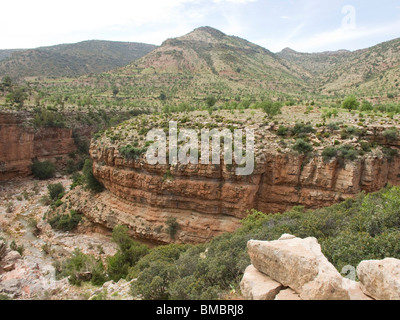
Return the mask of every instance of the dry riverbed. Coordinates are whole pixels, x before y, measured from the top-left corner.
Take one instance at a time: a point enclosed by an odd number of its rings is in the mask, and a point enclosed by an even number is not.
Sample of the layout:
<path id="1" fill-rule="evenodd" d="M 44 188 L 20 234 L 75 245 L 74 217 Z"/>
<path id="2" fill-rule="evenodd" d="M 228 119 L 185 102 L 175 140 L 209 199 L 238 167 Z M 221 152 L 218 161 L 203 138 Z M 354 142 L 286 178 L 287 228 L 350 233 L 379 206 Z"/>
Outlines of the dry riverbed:
<path id="1" fill-rule="evenodd" d="M 0 183 L 0 295 L 15 299 L 87 299 L 100 290 L 99 288 L 88 286 L 79 287 L 71 286 L 66 279 L 56 281 L 54 262 L 67 258 L 77 248 L 88 254 L 94 255 L 98 258 L 104 259 L 108 256 L 116 253 L 116 246 L 111 240 L 110 236 L 93 233 L 71 233 L 55 232 L 43 218 L 50 206 L 42 200 L 48 193 L 47 184 L 62 183 L 67 191 L 72 181 L 66 177 L 61 177 L 46 181 L 40 181 L 32 179 L 25 179 L 9 181 Z"/>

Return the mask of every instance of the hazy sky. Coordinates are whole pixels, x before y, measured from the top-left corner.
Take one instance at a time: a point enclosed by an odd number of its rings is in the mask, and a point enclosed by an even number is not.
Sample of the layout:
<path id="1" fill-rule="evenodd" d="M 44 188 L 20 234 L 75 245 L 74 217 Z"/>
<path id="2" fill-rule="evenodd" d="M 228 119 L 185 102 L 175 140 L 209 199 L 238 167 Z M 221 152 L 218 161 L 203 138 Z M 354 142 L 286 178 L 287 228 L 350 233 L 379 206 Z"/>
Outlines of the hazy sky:
<path id="1" fill-rule="evenodd" d="M 202 0 L 108 0 L 14 0 L 1 3 L 0 34 L 0 49 L 13 48 L 29 48 L 94 39 L 141 42 L 159 45 L 166 39 L 183 35 L 200 26 L 211 26 L 231 35 L 239 36 L 275 52 L 287 47 L 304 52 L 317 52 L 329 50 L 347 49 L 352 50 L 368 47 L 385 41 L 400 37 L 400 0 L 373 1 L 369 0 Z"/>

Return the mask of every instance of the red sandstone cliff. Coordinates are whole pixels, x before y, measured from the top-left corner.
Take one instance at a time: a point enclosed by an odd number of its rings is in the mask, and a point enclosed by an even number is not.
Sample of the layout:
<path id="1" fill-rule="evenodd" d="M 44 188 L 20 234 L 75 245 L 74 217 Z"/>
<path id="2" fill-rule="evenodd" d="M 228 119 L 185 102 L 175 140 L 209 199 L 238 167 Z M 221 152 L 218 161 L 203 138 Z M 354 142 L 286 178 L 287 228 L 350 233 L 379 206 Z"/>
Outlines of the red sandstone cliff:
<path id="1" fill-rule="evenodd" d="M 61 128 L 48 128 L 34 129 L 26 126 L 26 121 L 29 114 L 0 113 L 0 180 L 7 180 L 16 177 L 25 176 L 31 173 L 30 167 L 34 159 L 43 160 L 53 160 L 57 157 L 65 156 L 70 152 L 76 150 L 71 129 Z"/>
<path id="2" fill-rule="evenodd" d="M 189 243 L 204 242 L 218 234 L 231 231 L 238 227 L 249 210 L 254 209 L 269 213 L 282 212 L 298 205 L 313 208 L 328 206 L 354 196 L 362 191 L 371 192 L 379 190 L 387 184 L 400 185 L 400 158 L 396 157 L 390 163 L 387 158 L 371 155 L 367 155 L 341 165 L 336 159 L 326 163 L 320 155 L 308 159 L 297 154 L 282 154 L 276 153 L 266 154 L 264 162 L 257 162 L 257 167 L 253 175 L 246 177 L 235 175 L 224 166 L 203 165 L 197 166 L 151 166 L 139 161 L 127 160 L 113 147 L 91 145 L 91 155 L 94 161 L 94 173 L 97 179 L 103 183 L 108 191 L 99 195 L 92 201 L 88 196 L 85 202 L 75 195 L 71 195 L 78 208 L 93 222 L 111 228 L 120 223 L 129 225 L 133 234 L 139 238 L 165 243 L 173 241 Z M 168 234 L 166 220 L 171 217 L 175 218 L 180 227 L 176 239 L 172 239 Z M 373 136 L 374 141 L 380 139 Z"/>

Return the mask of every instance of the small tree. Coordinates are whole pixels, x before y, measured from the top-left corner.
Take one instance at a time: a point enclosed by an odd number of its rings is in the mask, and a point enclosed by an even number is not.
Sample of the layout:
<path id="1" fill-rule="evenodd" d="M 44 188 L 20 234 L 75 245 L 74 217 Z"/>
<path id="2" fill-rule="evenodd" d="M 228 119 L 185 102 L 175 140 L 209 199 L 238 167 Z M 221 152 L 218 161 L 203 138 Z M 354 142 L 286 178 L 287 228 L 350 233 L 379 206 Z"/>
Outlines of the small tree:
<path id="1" fill-rule="evenodd" d="M 345 97 L 347 98 L 343 101 L 342 106 L 344 109 L 351 110 L 356 110 L 360 107 L 360 103 L 357 99 L 355 95 L 351 95 L 347 97 Z"/>
<path id="2" fill-rule="evenodd" d="M 281 110 L 283 106 L 281 102 L 266 101 L 261 103 L 261 107 L 268 116 L 270 118 L 271 118 L 281 113 Z"/>
<path id="3" fill-rule="evenodd" d="M 3 79 L 2 84 L 6 87 L 11 87 L 12 83 L 12 78 L 9 76 L 5 76 Z"/>
<path id="4" fill-rule="evenodd" d="M 214 96 L 211 95 L 206 98 L 206 102 L 208 106 L 208 107 L 212 107 L 216 104 L 217 100 Z"/>
<path id="5" fill-rule="evenodd" d="M 25 92 L 23 88 L 16 88 L 16 89 L 9 93 L 6 97 L 7 100 L 14 104 L 16 104 L 20 107 L 21 107 L 25 104 L 24 103 L 28 96 L 26 92 Z"/>

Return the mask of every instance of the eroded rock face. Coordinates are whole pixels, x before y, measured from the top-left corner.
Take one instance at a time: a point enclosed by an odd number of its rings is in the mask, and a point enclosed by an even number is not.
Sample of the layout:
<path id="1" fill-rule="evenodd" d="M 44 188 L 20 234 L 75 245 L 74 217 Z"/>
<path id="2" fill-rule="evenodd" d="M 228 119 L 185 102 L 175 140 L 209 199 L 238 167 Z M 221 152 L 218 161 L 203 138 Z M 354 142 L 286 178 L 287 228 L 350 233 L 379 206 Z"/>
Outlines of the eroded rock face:
<path id="1" fill-rule="evenodd" d="M 357 274 L 360 280 L 362 289 L 364 293 L 378 300 L 400 300 L 400 260 L 391 258 L 388 258 L 383 260 L 377 261 L 370 260 L 361 262 L 357 268 Z"/>
<path id="2" fill-rule="evenodd" d="M 44 160 L 50 160 L 67 155 L 68 153 L 76 150 L 71 129 L 61 128 L 44 128 L 36 130 L 28 127 L 24 125 L 28 114 L 0 113 L 0 181 L 29 175 L 31 171 L 30 167 L 32 163 L 33 159 Z"/>
<path id="3" fill-rule="evenodd" d="M 236 176 L 235 170 L 224 165 L 158 165 L 152 166 L 141 160 L 126 160 L 115 147 L 93 143 L 90 152 L 94 164 L 93 168 L 95 177 L 109 190 L 109 202 L 121 202 L 121 208 L 131 207 L 122 213 L 128 220 L 127 215 L 140 216 L 144 224 L 163 223 L 168 216 L 173 216 L 180 220 L 181 232 L 187 232 L 193 225 L 193 217 L 201 216 L 202 224 L 209 225 L 227 226 L 226 232 L 230 232 L 233 224 L 239 226 L 239 221 L 247 216 L 249 210 L 254 209 L 269 213 L 283 212 L 299 205 L 312 209 L 331 205 L 354 196 L 364 190 L 368 192 L 378 191 L 387 184 L 400 185 L 400 158 L 395 158 L 389 163 L 387 159 L 371 155 L 341 165 L 336 159 L 326 163 L 320 155 L 307 160 L 303 155 L 293 154 L 267 153 L 257 164 L 254 173 L 250 176 Z M 218 232 L 203 233 L 199 238 L 204 242 L 217 235 L 220 230 L 218 226 Z M 132 229 L 138 228 L 138 225 L 131 224 Z"/>

